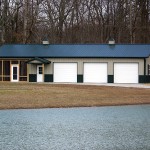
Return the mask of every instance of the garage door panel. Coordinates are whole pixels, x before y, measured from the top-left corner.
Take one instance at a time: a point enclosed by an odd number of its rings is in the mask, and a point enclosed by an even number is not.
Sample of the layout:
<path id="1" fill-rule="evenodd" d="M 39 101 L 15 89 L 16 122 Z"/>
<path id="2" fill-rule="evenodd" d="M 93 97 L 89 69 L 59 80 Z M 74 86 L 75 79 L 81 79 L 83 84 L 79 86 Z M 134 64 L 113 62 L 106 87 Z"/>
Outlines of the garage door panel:
<path id="1" fill-rule="evenodd" d="M 138 83 L 138 63 L 115 63 L 114 66 L 114 83 Z"/>
<path id="2" fill-rule="evenodd" d="M 84 63 L 84 82 L 91 83 L 107 83 L 107 63 Z"/>
<path id="3" fill-rule="evenodd" d="M 54 63 L 54 82 L 77 82 L 77 63 Z"/>

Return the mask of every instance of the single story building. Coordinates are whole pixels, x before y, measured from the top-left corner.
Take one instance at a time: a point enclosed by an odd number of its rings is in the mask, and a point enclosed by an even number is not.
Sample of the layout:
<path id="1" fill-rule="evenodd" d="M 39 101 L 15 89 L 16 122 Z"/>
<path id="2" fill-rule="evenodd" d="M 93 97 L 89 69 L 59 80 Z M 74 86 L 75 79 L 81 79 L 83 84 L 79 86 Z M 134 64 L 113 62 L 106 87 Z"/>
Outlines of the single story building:
<path id="1" fill-rule="evenodd" d="M 150 44 L 115 44 L 111 45 L 107 44 L 85 44 L 67 45 L 35 44 L 7 44 L 0 46 L 0 81 L 4 81 L 19 82 L 23 81 L 28 82 L 58 82 L 83 83 L 81 82 L 90 83 L 146 83 L 150 82 Z"/>

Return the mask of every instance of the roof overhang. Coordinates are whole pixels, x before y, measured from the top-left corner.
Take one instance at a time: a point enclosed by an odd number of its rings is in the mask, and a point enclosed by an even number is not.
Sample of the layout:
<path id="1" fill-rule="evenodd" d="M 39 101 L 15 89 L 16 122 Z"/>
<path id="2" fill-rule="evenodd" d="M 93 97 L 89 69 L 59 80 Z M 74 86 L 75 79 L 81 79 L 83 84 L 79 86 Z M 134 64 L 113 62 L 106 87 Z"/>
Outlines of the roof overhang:
<path id="1" fill-rule="evenodd" d="M 27 61 L 26 62 L 26 63 L 31 64 L 50 64 L 51 62 L 43 58 L 36 57 L 31 59 Z"/>

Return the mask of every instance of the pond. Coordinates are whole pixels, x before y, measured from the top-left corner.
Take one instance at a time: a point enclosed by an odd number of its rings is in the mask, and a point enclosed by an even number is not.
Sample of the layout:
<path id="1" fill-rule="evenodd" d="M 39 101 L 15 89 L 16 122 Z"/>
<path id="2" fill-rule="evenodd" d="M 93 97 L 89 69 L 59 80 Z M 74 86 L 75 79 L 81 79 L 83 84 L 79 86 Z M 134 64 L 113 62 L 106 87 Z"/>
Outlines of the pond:
<path id="1" fill-rule="evenodd" d="M 134 106 L 124 106 L 102 107 L 80 108 L 57 108 L 47 109 L 9 110 L 0 110 L 0 149 L 3 150 L 129 150 L 127 149 L 136 150 L 150 150 L 150 105 L 136 105 Z"/>

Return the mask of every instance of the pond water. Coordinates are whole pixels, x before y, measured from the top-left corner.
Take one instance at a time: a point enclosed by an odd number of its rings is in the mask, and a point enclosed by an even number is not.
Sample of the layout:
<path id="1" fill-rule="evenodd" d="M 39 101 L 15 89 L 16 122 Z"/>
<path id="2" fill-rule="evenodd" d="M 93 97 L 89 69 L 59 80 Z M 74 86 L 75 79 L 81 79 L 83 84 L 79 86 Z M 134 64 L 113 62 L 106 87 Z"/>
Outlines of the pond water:
<path id="1" fill-rule="evenodd" d="M 79 108 L 69 108 L 37 109 L 21 110 L 0 110 L 0 150 L 150 150 L 150 105 L 138 105 L 136 106 L 125 106 L 103 107 Z"/>

